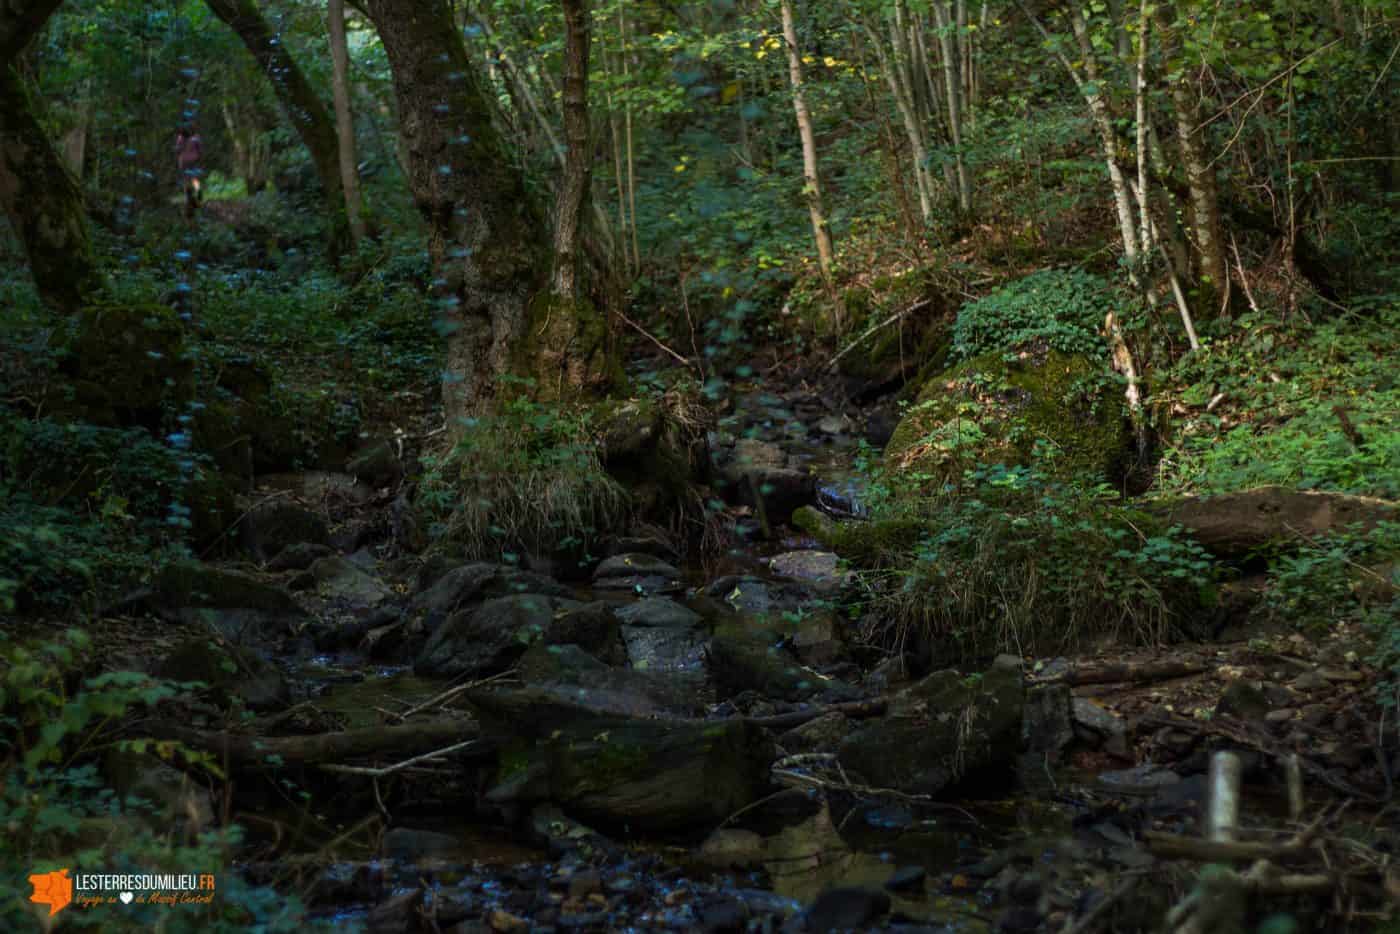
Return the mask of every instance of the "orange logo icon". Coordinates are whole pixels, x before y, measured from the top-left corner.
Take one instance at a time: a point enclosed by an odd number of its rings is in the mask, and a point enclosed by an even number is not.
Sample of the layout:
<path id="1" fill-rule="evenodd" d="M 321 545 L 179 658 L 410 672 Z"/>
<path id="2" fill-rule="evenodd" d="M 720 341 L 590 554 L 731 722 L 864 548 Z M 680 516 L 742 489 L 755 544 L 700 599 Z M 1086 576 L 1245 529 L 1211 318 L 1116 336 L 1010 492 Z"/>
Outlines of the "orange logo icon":
<path id="1" fill-rule="evenodd" d="M 49 917 L 55 915 L 71 903 L 73 883 L 68 868 L 49 873 L 30 875 L 28 880 L 35 889 L 29 901 L 37 904 L 50 906 Z"/>

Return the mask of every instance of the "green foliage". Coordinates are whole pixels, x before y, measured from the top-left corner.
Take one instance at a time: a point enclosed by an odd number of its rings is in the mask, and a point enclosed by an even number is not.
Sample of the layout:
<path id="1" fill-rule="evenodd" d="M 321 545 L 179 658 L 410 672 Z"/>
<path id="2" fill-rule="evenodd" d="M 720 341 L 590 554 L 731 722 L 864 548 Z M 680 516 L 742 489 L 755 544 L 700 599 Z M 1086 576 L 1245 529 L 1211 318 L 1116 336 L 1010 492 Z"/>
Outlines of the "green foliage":
<path id="1" fill-rule="evenodd" d="M 1124 299 L 1105 280 L 1081 270 L 1042 270 L 1003 286 L 987 296 L 965 305 L 959 313 L 953 331 L 953 356 L 961 361 L 991 351 L 1012 351 L 1031 345 L 1045 345 L 1066 354 L 1082 354 L 1097 357 L 1106 353 L 1101 333 L 1106 314 L 1120 310 Z"/>
<path id="2" fill-rule="evenodd" d="M 219 775 L 217 762 L 206 754 L 195 754 L 173 743 L 117 739 L 117 727 L 129 715 L 148 712 L 196 686 L 156 680 L 137 672 L 111 671 L 86 678 L 93 663 L 91 639 L 81 630 L 70 630 L 60 638 L 27 645 L 0 633 L 0 785 L 0 924 L 11 932 L 29 929 L 27 874 L 68 867 L 71 871 L 216 873 L 219 889 L 211 905 L 182 905 L 176 910 L 138 906 L 70 912 L 63 921 L 68 925 L 114 931 L 164 930 L 185 932 L 292 931 L 301 926 L 300 900 L 247 884 L 232 871 L 232 856 L 242 832 L 235 826 L 194 835 L 175 832 L 178 816 L 166 813 L 144 798 L 118 795 L 96 764 L 110 750 L 180 763 L 184 768 Z"/>
<path id="3" fill-rule="evenodd" d="M 1069 651 L 1105 637 L 1151 645 L 1187 631 L 1203 609 L 1213 603 L 1217 570 L 1208 555 L 1182 532 L 1115 503 L 1110 492 L 1067 485 L 1035 464 L 1029 467 L 996 466 L 968 471 L 960 496 L 874 496 L 871 522 L 842 525 L 831 538 L 847 538 L 867 570 L 861 577 L 869 593 L 870 636 L 892 647 L 918 647 L 957 658 L 1008 650 L 1020 654 Z M 876 488 L 886 479 L 876 473 Z"/>
<path id="4" fill-rule="evenodd" d="M 514 562 L 525 552 L 537 555 L 583 554 L 592 540 L 614 527 L 629 512 L 629 495 L 603 468 L 593 414 L 589 409 L 536 404 L 523 394 L 504 404 L 497 413 L 472 421 L 454 445 L 438 459 L 429 460 L 418 502 L 433 512 L 443 545 L 474 558 Z"/>
<path id="5" fill-rule="evenodd" d="M 1370 314 L 1341 317 L 1311 326 L 1284 326 L 1260 317 L 1242 318 L 1229 336 L 1183 362 L 1174 374 L 1176 386 L 1163 394 L 1190 411 L 1175 427 L 1177 434 L 1158 468 L 1164 483 L 1181 490 L 1223 492 L 1270 484 L 1400 498 L 1400 385 L 1394 366 L 1394 348 L 1400 344 L 1400 306 L 1390 301 Z"/>

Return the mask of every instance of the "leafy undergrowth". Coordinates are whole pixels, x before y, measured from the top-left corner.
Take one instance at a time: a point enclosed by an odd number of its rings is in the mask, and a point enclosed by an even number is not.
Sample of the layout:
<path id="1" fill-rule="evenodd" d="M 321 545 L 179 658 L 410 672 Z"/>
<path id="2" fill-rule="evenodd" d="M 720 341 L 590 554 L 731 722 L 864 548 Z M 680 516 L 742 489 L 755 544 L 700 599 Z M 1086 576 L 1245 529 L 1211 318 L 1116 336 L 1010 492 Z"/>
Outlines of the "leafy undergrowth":
<path id="1" fill-rule="evenodd" d="M 1169 427 L 1172 438 L 1158 468 L 1158 487 L 1165 492 L 1227 492 L 1271 483 L 1301 489 L 1331 490 L 1400 499 L 1400 373 L 1395 364 L 1395 348 L 1400 345 L 1400 304 L 1393 299 L 1310 325 L 1300 321 L 1291 326 L 1258 315 L 1239 319 L 1229 333 L 1202 352 L 1187 357 L 1172 375 L 1172 385 L 1158 396 L 1160 407 L 1170 407 L 1177 418 Z"/>
<path id="2" fill-rule="evenodd" d="M 133 714 L 148 714 L 197 686 L 158 680 L 132 671 L 110 671 L 89 677 L 95 661 L 90 639 L 78 629 L 60 636 L 24 643 L 0 632 L 0 812 L 0 927 L 15 932 L 32 926 L 29 874 L 61 870 L 109 873 L 214 873 L 218 894 L 209 904 L 135 905 L 117 914 L 71 908 L 62 919 L 66 926 L 111 931 L 230 932 L 250 929 L 289 932 L 306 928 L 300 898 L 246 883 L 232 868 L 242 831 L 236 824 L 210 830 L 194 803 L 209 793 L 187 778 L 182 790 L 164 800 L 149 777 L 177 762 L 192 773 L 223 778 L 215 759 L 174 744 L 120 739 L 117 726 Z M 112 763 L 124 761 L 136 779 L 124 791 L 115 787 Z"/>
<path id="3" fill-rule="evenodd" d="M 1056 473 L 1035 462 L 1029 467 L 988 466 L 967 471 L 958 493 L 914 493 L 887 485 L 899 482 L 877 468 L 872 473 L 871 520 L 841 525 L 825 533 L 826 542 L 859 566 L 868 598 L 866 636 L 877 643 L 945 661 L 967 659 L 1004 651 L 1025 655 L 1081 649 L 1109 640 L 1154 645 L 1192 632 L 1214 602 L 1218 568 L 1204 551 L 1181 532 L 1121 503 L 1109 488 L 1090 489 L 1057 479 Z"/>
<path id="4" fill-rule="evenodd" d="M 619 524 L 631 509 L 627 491 L 603 469 L 596 429 L 589 410 L 540 406 L 522 395 L 491 415 L 476 419 L 440 457 L 430 461 L 418 502 L 436 521 L 435 533 L 441 545 L 469 558 L 514 561 L 523 555 L 583 554 L 591 541 Z"/>

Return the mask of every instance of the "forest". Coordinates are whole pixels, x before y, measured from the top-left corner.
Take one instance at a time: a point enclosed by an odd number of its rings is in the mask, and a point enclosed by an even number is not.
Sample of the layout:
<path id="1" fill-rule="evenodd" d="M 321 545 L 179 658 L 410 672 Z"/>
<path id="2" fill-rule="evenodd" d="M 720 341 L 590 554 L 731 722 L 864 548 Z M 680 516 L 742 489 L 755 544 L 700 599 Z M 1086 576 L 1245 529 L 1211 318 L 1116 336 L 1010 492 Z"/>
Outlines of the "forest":
<path id="1" fill-rule="evenodd" d="M 814 931 L 1292 934 L 1400 929 L 1400 0 L 0 0 L 0 562 L 0 930 L 300 932 Z"/>

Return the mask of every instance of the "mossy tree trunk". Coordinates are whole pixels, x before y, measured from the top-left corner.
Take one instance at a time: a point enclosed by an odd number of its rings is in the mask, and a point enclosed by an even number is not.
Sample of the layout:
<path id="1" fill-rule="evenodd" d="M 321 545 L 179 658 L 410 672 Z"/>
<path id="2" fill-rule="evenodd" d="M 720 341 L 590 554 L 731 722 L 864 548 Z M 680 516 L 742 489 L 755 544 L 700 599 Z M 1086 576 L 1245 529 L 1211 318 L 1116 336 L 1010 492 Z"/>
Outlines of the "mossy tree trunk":
<path id="1" fill-rule="evenodd" d="M 333 260 L 350 241 L 339 169 L 339 142 L 335 124 L 324 103 L 252 0 L 207 0 L 207 4 L 214 14 L 233 29 L 266 75 L 282 108 L 310 155 L 322 188 L 332 226 L 330 250 Z"/>
<path id="2" fill-rule="evenodd" d="M 557 384 L 557 364 L 576 359 L 597 360 L 582 344 L 599 340 L 601 329 L 585 318 L 598 317 L 585 303 L 560 308 L 548 296 L 546 277 L 549 267 L 547 226 L 525 188 L 524 181 L 495 126 L 494 104 L 467 56 L 446 0 L 364 0 L 363 8 L 377 28 L 392 70 L 401 131 L 407 146 L 410 188 L 429 228 L 429 249 L 443 314 L 450 330 L 444 400 L 450 431 L 460 431 L 461 420 L 484 410 L 502 389 L 501 377 L 511 373 L 536 379 L 536 393 L 550 395 Z M 580 314 L 573 331 L 578 336 L 565 347 L 549 348 L 552 314 Z"/>
<path id="3" fill-rule="evenodd" d="M 91 246 L 81 190 L 39 122 L 27 86 L 11 64 L 59 5 L 58 0 L 8 0 L 0 5 L 0 59 L 7 63 L 0 66 L 0 203 L 26 251 L 38 292 L 45 303 L 62 311 L 75 311 L 100 290 L 102 282 Z"/>

